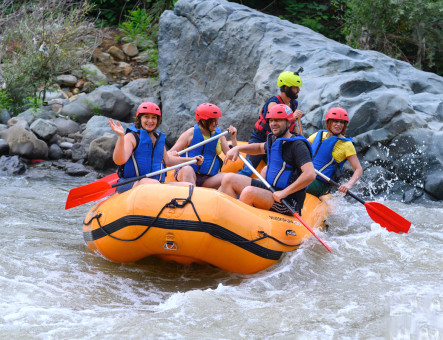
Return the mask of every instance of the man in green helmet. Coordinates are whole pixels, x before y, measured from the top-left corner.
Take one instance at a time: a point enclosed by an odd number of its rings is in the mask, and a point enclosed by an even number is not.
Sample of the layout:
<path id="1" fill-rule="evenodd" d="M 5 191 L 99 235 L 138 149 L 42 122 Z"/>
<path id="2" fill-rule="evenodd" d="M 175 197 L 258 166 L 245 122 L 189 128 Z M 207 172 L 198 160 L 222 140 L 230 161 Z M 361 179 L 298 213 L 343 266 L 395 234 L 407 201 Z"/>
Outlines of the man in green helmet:
<path id="1" fill-rule="evenodd" d="M 254 127 L 253 131 L 248 142 L 249 144 L 258 143 L 264 143 L 267 136 L 271 131 L 266 119 L 266 113 L 275 105 L 280 104 L 284 104 L 290 107 L 293 112 L 293 117 L 289 132 L 298 134 L 299 132 L 297 125 L 295 123 L 296 119 L 300 119 L 303 114 L 301 110 L 297 109 L 298 105 L 298 94 L 302 85 L 302 81 L 299 75 L 291 71 L 285 71 L 279 74 L 277 81 L 277 85 L 280 89 L 280 95 L 274 96 L 267 100 L 260 112 L 260 116 Z M 262 160 L 266 163 L 266 154 L 261 154 L 259 155 L 247 155 L 248 161 L 256 168 Z M 246 165 L 237 173 L 251 177 L 252 173 Z"/>

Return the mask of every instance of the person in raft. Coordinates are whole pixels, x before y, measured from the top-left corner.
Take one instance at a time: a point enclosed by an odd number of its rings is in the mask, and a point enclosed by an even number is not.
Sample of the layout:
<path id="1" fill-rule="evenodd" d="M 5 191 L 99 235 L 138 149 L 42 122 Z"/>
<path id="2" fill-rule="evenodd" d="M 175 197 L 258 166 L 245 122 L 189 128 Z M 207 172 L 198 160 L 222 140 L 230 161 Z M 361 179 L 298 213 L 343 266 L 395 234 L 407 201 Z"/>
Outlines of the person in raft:
<path id="1" fill-rule="evenodd" d="M 298 109 L 298 94 L 302 85 L 302 81 L 300 76 L 290 71 L 284 71 L 278 76 L 277 85 L 280 89 L 280 94 L 272 97 L 266 101 L 260 112 L 260 116 L 258 120 L 255 124 L 248 143 L 264 143 L 266 140 L 266 136 L 272 131 L 267 120 L 267 112 L 274 106 L 280 104 L 284 104 L 290 107 L 293 113 L 292 122 L 289 129 L 291 133 L 299 133 L 298 127 L 295 123 L 297 119 L 301 118 L 303 114 L 301 110 Z M 256 168 L 262 160 L 266 163 L 266 154 L 260 154 L 258 155 L 247 155 L 247 160 Z M 245 165 L 237 173 L 248 176 L 252 176 L 252 171 Z"/>
<path id="2" fill-rule="evenodd" d="M 198 165 L 194 164 L 185 166 L 175 170 L 175 179 L 180 182 L 188 182 L 198 186 L 213 188 L 218 189 L 225 173 L 220 173 L 222 162 L 218 155 L 222 152 L 226 154 L 229 148 L 225 135 L 190 151 L 185 154 L 187 156 L 192 156 L 200 154 L 204 156 L 204 160 L 202 164 Z M 198 123 L 186 131 L 180 136 L 175 144 L 169 151 L 169 155 L 175 155 L 180 151 L 186 148 L 201 142 L 222 132 L 218 125 L 218 118 L 222 117 L 221 111 L 216 105 L 209 103 L 203 103 L 196 108 L 195 117 Z M 233 145 L 237 145 L 237 141 L 236 137 L 237 131 L 235 127 L 231 126 L 228 129 Z"/>
<path id="3" fill-rule="evenodd" d="M 285 199 L 300 215 L 306 195 L 306 188 L 316 177 L 311 155 L 311 145 L 303 135 L 293 134 L 289 131 L 293 118 L 293 112 L 289 107 L 283 104 L 277 104 L 270 108 L 266 115 L 271 131 L 265 143 L 255 143 L 233 147 L 226 155 L 225 160 L 236 160 L 240 151 L 251 155 L 266 154 L 268 159 L 265 180 L 277 190 L 273 193 L 259 180 L 238 174 L 227 173 L 223 178 L 220 190 L 234 198 L 238 196 L 241 201 L 255 207 L 269 210 L 288 215 L 292 215 L 288 208 L 280 200 Z"/>
<path id="4" fill-rule="evenodd" d="M 325 118 L 326 126 L 326 130 L 321 130 L 309 137 L 308 140 L 312 144 L 313 156 L 313 162 L 315 169 L 321 172 L 335 181 L 339 181 L 344 163 L 348 160 L 354 171 L 352 176 L 346 183 L 341 185 L 338 189 L 340 192 L 345 193 L 354 185 L 363 174 L 363 170 L 356 153 L 352 138 L 346 138 L 345 134 L 349 120 L 349 117 L 345 109 L 338 107 L 332 107 L 327 113 Z M 307 192 L 318 197 L 322 195 L 327 194 L 330 190 L 330 186 L 324 178 L 319 176 L 309 185 Z"/>
<path id="5" fill-rule="evenodd" d="M 168 155 L 165 146 L 165 134 L 157 130 L 161 123 L 161 112 L 159 107 L 155 103 L 149 102 L 143 102 L 138 108 L 136 112 L 136 116 L 134 125 L 129 127 L 125 133 L 124 129 L 118 121 L 115 122 L 111 119 L 108 121 L 113 131 L 119 135 L 116 144 L 113 154 L 113 160 L 119 166 L 118 170 L 119 182 L 131 178 L 140 176 L 160 170 L 165 166 L 170 166 L 177 165 L 195 158 L 200 165 L 205 159 L 200 155 L 189 158 Z M 164 182 L 165 177 L 165 173 L 149 178 L 144 178 L 138 181 L 117 187 L 117 192 L 123 192 L 143 183 L 153 183 Z"/>

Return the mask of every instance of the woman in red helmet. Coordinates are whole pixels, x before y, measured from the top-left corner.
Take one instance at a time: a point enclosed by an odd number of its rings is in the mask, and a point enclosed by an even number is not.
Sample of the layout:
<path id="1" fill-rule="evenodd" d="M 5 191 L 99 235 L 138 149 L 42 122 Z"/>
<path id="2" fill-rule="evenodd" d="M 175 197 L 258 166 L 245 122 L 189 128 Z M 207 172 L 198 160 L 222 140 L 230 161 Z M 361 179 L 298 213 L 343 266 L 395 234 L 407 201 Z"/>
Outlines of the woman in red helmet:
<path id="1" fill-rule="evenodd" d="M 315 169 L 323 173 L 330 178 L 336 181 L 340 178 L 342 169 L 345 162 L 349 161 L 354 171 L 353 176 L 344 184 L 339 187 L 339 191 L 345 193 L 356 183 L 363 173 L 361 165 L 358 159 L 352 138 L 346 138 L 345 134 L 349 120 L 348 114 L 343 108 L 337 107 L 332 107 L 327 113 L 325 118 L 326 126 L 326 130 L 321 130 L 307 138 L 312 145 L 313 153 L 313 161 Z M 308 192 L 318 197 L 327 193 L 331 190 L 329 185 L 322 177 L 317 176 L 316 180 L 308 186 Z"/>
<path id="2" fill-rule="evenodd" d="M 193 164 L 175 170 L 175 179 L 180 182 L 188 182 L 198 186 L 213 188 L 218 189 L 221 183 L 222 177 L 226 174 L 220 173 L 222 162 L 218 155 L 222 152 L 226 154 L 229 148 L 226 138 L 223 136 L 190 151 L 184 155 L 188 157 L 200 154 L 204 157 L 203 163 L 197 165 Z M 195 117 L 198 123 L 186 131 L 180 136 L 175 144 L 169 151 L 170 155 L 174 155 L 178 152 L 188 147 L 221 133 L 218 123 L 218 119 L 222 116 L 221 110 L 216 105 L 209 103 L 203 103 L 196 108 Z M 237 145 L 236 135 L 237 131 L 235 127 L 231 126 L 228 129 L 234 146 Z"/>
<path id="3" fill-rule="evenodd" d="M 134 125 L 129 127 L 126 132 L 118 121 L 115 122 L 111 119 L 108 121 L 113 131 L 119 135 L 116 144 L 113 155 L 114 162 L 119 166 L 118 173 L 120 180 L 124 180 L 160 170 L 165 166 L 173 166 L 190 160 L 196 158 L 200 164 L 203 162 L 203 157 L 198 155 L 190 158 L 185 158 L 168 155 L 165 148 L 165 134 L 157 130 L 161 122 L 161 112 L 159 107 L 155 103 L 149 102 L 144 102 L 138 107 Z M 154 183 L 163 182 L 165 178 L 165 174 L 161 174 L 150 178 L 144 178 L 134 183 L 130 183 L 117 187 L 117 192 L 123 192 L 128 190 L 135 186 L 145 183 Z"/>
<path id="4" fill-rule="evenodd" d="M 222 180 L 221 191 L 235 198 L 240 195 L 239 199 L 243 202 L 255 207 L 278 212 L 283 214 L 292 215 L 288 208 L 280 200 L 286 199 L 300 215 L 306 195 L 306 187 L 316 178 L 311 156 L 311 147 L 308 141 L 302 135 L 295 135 L 290 132 L 290 128 L 293 117 L 293 111 L 285 104 L 276 104 L 268 110 L 266 116 L 271 131 L 265 143 L 255 143 L 233 147 L 226 155 L 225 162 L 231 159 L 235 161 L 240 151 L 252 155 L 267 154 L 267 160 L 266 181 L 274 187 L 276 191 L 272 193 L 265 185 L 258 180 L 239 174 L 228 173 Z"/>

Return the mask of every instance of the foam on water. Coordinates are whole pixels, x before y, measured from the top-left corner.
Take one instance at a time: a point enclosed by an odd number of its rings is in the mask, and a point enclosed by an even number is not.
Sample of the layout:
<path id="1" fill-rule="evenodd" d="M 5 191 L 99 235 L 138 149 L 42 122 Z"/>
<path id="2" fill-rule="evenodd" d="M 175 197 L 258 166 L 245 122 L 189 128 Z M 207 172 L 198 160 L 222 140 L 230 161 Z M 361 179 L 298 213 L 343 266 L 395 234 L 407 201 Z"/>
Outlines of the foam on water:
<path id="1" fill-rule="evenodd" d="M 315 232 L 333 249 L 331 254 L 314 238 L 309 239 L 300 249 L 283 257 L 276 265 L 254 275 L 242 275 L 227 273 L 213 267 L 196 265 L 184 266 L 149 258 L 134 264 L 115 264 L 93 253 L 84 245 L 81 224 L 90 204 L 65 211 L 64 205 L 69 188 L 89 183 L 87 179 L 42 179 L 0 176 L 0 231 L 3 237 L 0 258 L 0 338 L 16 339 L 25 338 L 30 334 L 41 339 L 65 338 L 88 339 L 96 337 L 109 339 L 134 338 L 175 338 L 322 339 L 344 338 L 439 339 L 443 338 L 443 285 L 442 276 L 443 204 L 409 205 L 391 201 L 379 201 L 414 223 L 408 234 L 392 233 L 376 224 L 369 218 L 363 205 L 335 196 L 330 207 L 332 214 L 327 221 L 330 227 L 328 232 Z"/>

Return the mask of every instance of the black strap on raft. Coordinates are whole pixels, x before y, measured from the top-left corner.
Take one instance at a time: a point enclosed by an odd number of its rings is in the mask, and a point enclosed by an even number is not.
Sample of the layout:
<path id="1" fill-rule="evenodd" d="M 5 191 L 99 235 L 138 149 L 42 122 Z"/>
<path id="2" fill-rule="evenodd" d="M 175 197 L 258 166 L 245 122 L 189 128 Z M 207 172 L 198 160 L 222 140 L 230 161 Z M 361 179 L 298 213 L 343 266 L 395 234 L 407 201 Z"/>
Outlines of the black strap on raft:
<path id="1" fill-rule="evenodd" d="M 101 224 L 99 218 L 103 215 L 100 213 L 91 218 L 88 222 L 84 222 L 85 225 L 89 225 L 95 218 L 99 226 L 105 235 L 117 240 L 130 242 L 131 241 L 135 241 L 142 237 L 152 226 L 155 226 L 155 224 L 160 217 L 165 208 L 184 208 L 186 204 L 190 203 L 192 207 L 196 217 L 201 225 L 202 222 L 191 199 L 194 190 L 194 186 L 190 184 L 189 189 L 189 194 L 187 198 L 174 198 L 169 202 L 165 204 L 157 215 L 152 222 L 146 228 L 141 234 L 134 238 L 130 239 L 125 239 L 119 238 L 110 234 Z M 213 233 L 209 230 L 205 231 L 212 236 L 221 240 L 229 242 L 235 244 L 243 244 L 254 243 L 264 239 L 269 238 L 284 246 L 293 247 L 301 245 L 299 244 L 287 244 L 268 234 L 263 231 L 258 231 L 259 237 L 255 239 L 251 240 L 237 240 L 230 238 L 224 237 Z"/>
<path id="2" fill-rule="evenodd" d="M 141 234 L 134 238 L 130 239 L 124 239 L 114 236 L 107 232 L 105 228 L 104 229 L 99 220 L 102 214 L 100 213 L 91 218 L 88 222 L 84 222 L 85 225 L 89 225 L 92 221 L 92 220 L 96 219 L 99 226 L 102 231 L 108 236 L 114 239 L 121 241 L 125 241 L 129 242 L 131 241 L 135 241 L 141 238 L 151 227 L 155 225 L 156 222 L 159 218 L 165 208 L 183 208 L 186 204 L 191 203 L 191 205 L 199 222 L 201 223 L 201 220 L 191 199 L 194 189 L 194 185 L 189 185 L 189 194 L 186 199 L 182 198 L 173 198 L 170 202 L 165 204 L 155 218 L 151 224 L 151 225 L 147 226 L 145 230 Z"/>

